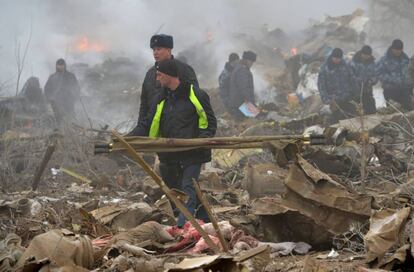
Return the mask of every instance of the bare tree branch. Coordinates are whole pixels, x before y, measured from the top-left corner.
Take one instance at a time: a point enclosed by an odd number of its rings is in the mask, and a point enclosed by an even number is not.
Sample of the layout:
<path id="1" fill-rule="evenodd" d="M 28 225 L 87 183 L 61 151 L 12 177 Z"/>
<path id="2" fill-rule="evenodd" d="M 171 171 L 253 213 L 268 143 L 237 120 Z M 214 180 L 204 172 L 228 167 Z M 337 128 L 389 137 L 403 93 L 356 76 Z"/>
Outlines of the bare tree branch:
<path id="1" fill-rule="evenodd" d="M 19 85 L 21 76 L 23 72 L 26 58 L 31 41 L 32 37 L 32 20 L 30 20 L 30 27 L 29 36 L 25 46 L 25 47 L 22 58 L 20 55 L 21 54 L 20 42 L 18 41 L 16 41 L 16 49 L 15 53 L 17 66 L 17 75 L 16 90 L 16 94 L 15 94 L 17 97 L 19 90 Z"/>

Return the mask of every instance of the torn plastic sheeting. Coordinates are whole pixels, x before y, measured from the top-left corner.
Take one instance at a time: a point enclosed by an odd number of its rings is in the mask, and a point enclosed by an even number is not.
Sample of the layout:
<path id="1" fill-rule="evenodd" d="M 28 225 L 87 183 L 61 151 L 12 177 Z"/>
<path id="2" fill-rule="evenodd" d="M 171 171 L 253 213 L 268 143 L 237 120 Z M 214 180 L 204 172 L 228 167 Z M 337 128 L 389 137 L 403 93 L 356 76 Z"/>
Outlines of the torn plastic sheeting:
<path id="1" fill-rule="evenodd" d="M 58 266 L 78 266 L 91 269 L 94 263 L 94 253 L 91 241 L 87 236 L 81 235 L 77 235 L 67 230 L 52 230 L 34 237 L 29 246 L 19 260 L 18 267 L 22 267 L 25 263 L 25 262 L 33 257 L 37 260 L 41 260 L 46 258 L 50 259 L 50 261 Z"/>
<path id="2" fill-rule="evenodd" d="M 300 167 L 296 165 L 292 165 L 287 176 L 285 183 L 287 187 L 301 196 L 320 205 L 343 211 L 349 213 L 369 217 L 371 213 L 371 207 L 372 197 L 364 195 L 350 193 L 341 185 L 334 181 L 327 175 L 318 170 L 300 156 L 298 156 L 298 160 Z"/>
<path id="3" fill-rule="evenodd" d="M 380 264 L 385 254 L 394 246 L 402 243 L 402 230 L 405 223 L 410 213 L 411 209 L 408 207 L 402 209 L 398 211 L 390 210 L 390 209 L 374 212 L 370 220 L 370 228 L 368 232 L 365 237 L 365 244 L 367 251 L 367 261 L 372 262 L 378 258 Z"/>

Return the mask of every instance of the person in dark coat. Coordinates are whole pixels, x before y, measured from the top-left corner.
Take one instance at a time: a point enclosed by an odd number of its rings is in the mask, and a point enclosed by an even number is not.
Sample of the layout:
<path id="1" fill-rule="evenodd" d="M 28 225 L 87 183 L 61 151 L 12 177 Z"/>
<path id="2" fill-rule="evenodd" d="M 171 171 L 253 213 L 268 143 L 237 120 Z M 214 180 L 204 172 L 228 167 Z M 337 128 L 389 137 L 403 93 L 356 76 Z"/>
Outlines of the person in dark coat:
<path id="1" fill-rule="evenodd" d="M 233 70 L 240 59 L 239 55 L 236 53 L 231 53 L 228 58 L 228 62 L 226 62 L 223 70 L 219 76 L 219 80 L 218 78 L 219 84 L 220 96 L 224 105 L 228 111 L 230 108 L 229 100 L 230 88 L 230 78 Z"/>
<path id="2" fill-rule="evenodd" d="M 216 118 L 211 106 L 209 97 L 206 92 L 200 89 L 180 76 L 177 61 L 173 59 L 169 59 L 157 63 L 157 79 L 160 83 L 162 89 L 155 99 L 148 116 L 143 122 L 139 123 L 134 131 L 134 135 L 154 137 L 188 139 L 214 137 L 216 132 L 217 124 Z M 190 212 L 203 221 L 208 222 L 208 217 L 204 209 L 200 209 L 196 215 L 196 210 L 200 203 L 197 197 L 193 184 L 193 180 L 198 180 L 200 173 L 202 164 L 211 161 L 211 150 L 207 149 L 196 149 L 187 151 L 158 153 L 160 164 L 160 169 L 161 175 L 165 183 L 171 188 L 175 188 L 183 191 L 190 197 L 186 205 Z M 178 226 L 183 226 L 185 222 L 184 216 L 180 213 L 178 221 Z"/>
<path id="3" fill-rule="evenodd" d="M 411 101 L 412 95 L 412 89 L 407 81 L 406 74 L 409 63 L 409 57 L 403 52 L 403 42 L 397 38 L 388 49 L 386 53 L 377 64 L 376 69 L 376 75 L 381 82 L 384 93 L 384 97 L 388 103 L 388 101 L 393 100 L 399 103 L 405 110 L 412 110 L 412 105 Z"/>
<path id="4" fill-rule="evenodd" d="M 26 105 L 28 106 L 29 110 L 34 112 L 39 113 L 43 112 L 46 108 L 44 107 L 46 106 L 42 88 L 40 86 L 39 78 L 35 77 L 30 77 L 25 83 L 19 95 L 20 96 L 25 98 L 26 100 Z"/>
<path id="5" fill-rule="evenodd" d="M 327 105 L 329 105 L 332 112 L 330 119 L 333 124 L 339 120 L 348 118 L 350 114 L 355 114 L 355 106 L 351 103 L 354 87 L 351 70 L 343 58 L 343 51 L 339 48 L 335 48 L 322 66 L 318 76 L 318 88 L 322 102 Z"/>
<path id="6" fill-rule="evenodd" d="M 243 114 L 240 112 L 239 107 L 244 103 L 251 102 L 249 103 L 255 104 L 254 84 L 253 75 L 250 69 L 256 60 L 257 56 L 254 52 L 250 51 L 245 51 L 242 56 L 242 59 L 238 62 L 233 71 L 230 78 L 230 87 L 229 100 L 230 112 L 236 120 L 240 120 L 245 118 Z"/>
<path id="7" fill-rule="evenodd" d="M 372 54 L 372 49 L 369 45 L 364 45 L 354 56 L 350 64 L 351 69 L 353 78 L 355 85 L 355 92 L 354 99 L 358 104 L 362 100 L 363 110 L 365 114 L 372 114 L 376 112 L 375 100 L 373 96 L 373 87 L 377 82 L 375 75 L 375 59 Z"/>
<path id="8" fill-rule="evenodd" d="M 56 72 L 49 76 L 44 88 L 45 98 L 50 102 L 55 115 L 56 121 L 60 122 L 65 119 L 69 118 L 73 118 L 75 115 L 75 104 L 79 101 L 80 97 L 80 87 L 78 81 L 76 77 L 73 73 L 67 71 L 66 67 L 66 63 L 64 59 L 59 59 L 56 63 Z"/>
<path id="9" fill-rule="evenodd" d="M 156 80 L 156 66 L 158 62 L 169 59 L 174 59 L 174 56 L 172 55 L 173 41 L 173 37 L 168 35 L 162 34 L 158 34 L 151 37 L 150 43 L 150 47 L 153 51 L 153 55 L 155 60 L 155 64 L 148 70 L 146 74 L 142 85 L 142 89 L 140 99 L 140 106 L 138 119 L 138 123 L 141 123 L 147 116 L 154 99 L 155 99 L 162 90 L 159 84 Z M 180 61 L 177 61 L 176 63 L 178 67 L 179 75 L 188 82 L 189 82 L 198 87 L 198 83 L 196 75 L 192 67 L 187 64 Z"/>

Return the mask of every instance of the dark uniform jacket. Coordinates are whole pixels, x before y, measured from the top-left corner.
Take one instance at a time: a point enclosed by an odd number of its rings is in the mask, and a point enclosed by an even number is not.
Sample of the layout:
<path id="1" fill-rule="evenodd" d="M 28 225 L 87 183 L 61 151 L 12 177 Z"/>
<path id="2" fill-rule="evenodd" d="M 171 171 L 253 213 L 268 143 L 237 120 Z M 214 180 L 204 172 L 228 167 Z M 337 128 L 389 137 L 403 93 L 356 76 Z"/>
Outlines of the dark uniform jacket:
<path id="1" fill-rule="evenodd" d="M 207 115 L 208 125 L 206 129 L 199 128 L 198 123 L 199 117 L 194 106 L 189 98 L 191 84 L 186 82 L 182 82 L 175 92 L 163 87 L 155 99 L 149 114 L 134 130 L 130 135 L 143 136 L 148 136 L 151 125 L 156 112 L 157 106 L 162 100 L 165 100 L 160 122 L 160 137 L 165 138 L 178 138 L 185 139 L 214 137 L 217 126 L 217 121 L 211 106 L 208 94 L 194 85 L 193 89 L 195 94 Z M 205 149 L 197 149 L 193 150 L 180 152 L 162 153 L 158 153 L 161 163 L 178 162 L 186 166 L 192 164 L 203 163 L 211 161 L 211 150 Z"/>
<path id="2" fill-rule="evenodd" d="M 351 98 L 354 92 L 355 88 L 350 68 L 348 64 L 343 60 L 336 66 L 332 61 L 331 55 L 322 66 L 319 73 L 318 78 L 318 88 L 322 102 L 325 104 L 329 104 L 331 100 L 341 101 L 345 101 Z"/>
<path id="3" fill-rule="evenodd" d="M 379 61 L 376 66 L 376 74 L 380 81 L 384 89 L 392 89 L 407 88 L 409 84 L 408 83 L 406 78 L 406 74 L 409 63 L 409 57 L 403 52 L 401 56 L 397 57 L 392 54 L 391 48 L 389 48 L 384 56 Z"/>
<path id="4" fill-rule="evenodd" d="M 228 104 L 230 89 L 230 80 L 232 72 L 234 69 L 234 67 L 229 63 L 231 62 L 227 62 L 222 72 L 220 73 L 219 78 L 219 85 L 220 95 L 224 103 Z"/>
<path id="5" fill-rule="evenodd" d="M 231 108 L 237 108 L 246 101 L 250 102 L 254 104 L 255 102 L 254 87 L 253 76 L 250 70 L 251 69 L 241 62 L 239 62 L 235 67 L 231 74 L 230 81 L 230 89 L 229 100 Z"/>
<path id="6" fill-rule="evenodd" d="M 375 72 L 375 68 L 376 66 L 374 57 L 371 57 L 368 61 L 364 62 L 361 57 L 361 51 L 358 51 L 354 56 L 350 64 L 353 79 L 355 84 L 356 90 L 356 95 L 360 93 L 362 87 L 363 85 L 365 90 L 372 89 L 372 86 L 376 84 L 378 80 L 376 79 Z"/>
<path id="7" fill-rule="evenodd" d="M 147 71 L 147 72 L 143 82 L 141 95 L 140 100 L 140 107 L 139 112 L 138 123 L 140 123 L 146 118 L 149 113 L 151 106 L 154 102 L 154 99 L 163 91 L 159 84 L 156 80 L 156 64 Z M 178 72 L 179 78 L 184 81 L 189 82 L 195 86 L 199 87 L 196 75 L 192 67 L 180 61 L 176 60 L 178 68 Z"/>
<path id="8" fill-rule="evenodd" d="M 65 70 L 64 72 L 57 72 L 51 75 L 50 76 L 45 84 L 44 91 L 46 99 L 52 103 L 52 107 L 61 114 L 73 114 L 75 109 L 75 103 L 79 100 L 80 96 L 80 87 L 76 76 L 72 73 Z"/>

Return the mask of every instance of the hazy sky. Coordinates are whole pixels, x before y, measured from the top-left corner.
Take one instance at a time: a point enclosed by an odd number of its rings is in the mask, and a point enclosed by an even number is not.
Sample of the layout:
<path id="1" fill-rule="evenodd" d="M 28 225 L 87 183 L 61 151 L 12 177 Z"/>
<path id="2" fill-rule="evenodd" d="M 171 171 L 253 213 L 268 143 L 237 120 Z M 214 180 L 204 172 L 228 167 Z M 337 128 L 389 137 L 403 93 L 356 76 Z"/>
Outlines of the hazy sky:
<path id="1" fill-rule="evenodd" d="M 325 14 L 334 15 L 347 14 L 360 7 L 364 8 L 364 0 L 335 1 L 331 0 L 225 0 L 114 0 L 68 0 L 64 1 L 46 0 L 0 0 L 0 73 L 0 83 L 15 79 L 16 71 L 15 54 L 16 42 L 20 42 L 24 48 L 32 24 L 32 37 L 25 68 L 24 80 L 31 75 L 39 76 L 43 85 L 48 74 L 54 70 L 54 62 L 59 57 L 65 57 L 70 61 L 97 62 L 102 56 L 102 51 L 129 56 L 141 54 L 151 63 L 152 57 L 148 45 L 150 36 L 163 24 L 161 32 L 174 35 L 176 51 L 205 38 L 208 31 L 212 31 L 224 43 L 228 33 L 257 31 L 266 22 L 270 28 L 279 27 L 287 31 L 302 29 L 309 23 L 309 18 L 322 19 Z M 87 53 L 79 53 L 79 51 L 86 48 Z"/>

